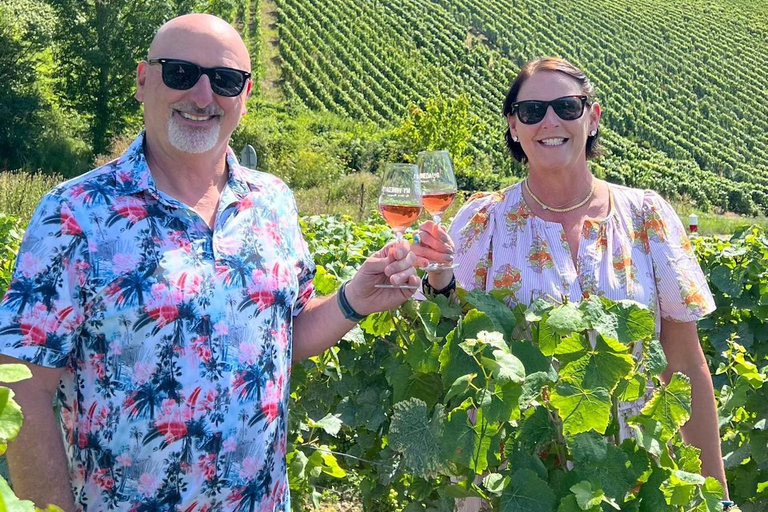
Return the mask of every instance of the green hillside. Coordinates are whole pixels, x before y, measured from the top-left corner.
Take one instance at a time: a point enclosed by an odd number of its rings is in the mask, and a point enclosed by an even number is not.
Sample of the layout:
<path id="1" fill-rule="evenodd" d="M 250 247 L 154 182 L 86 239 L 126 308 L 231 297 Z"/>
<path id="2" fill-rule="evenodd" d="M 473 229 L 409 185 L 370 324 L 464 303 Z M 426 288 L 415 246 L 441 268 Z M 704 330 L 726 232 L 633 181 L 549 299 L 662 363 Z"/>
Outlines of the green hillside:
<path id="1" fill-rule="evenodd" d="M 453 95 L 464 92 L 470 96 L 472 109 L 486 124 L 472 136 L 470 153 L 491 155 L 495 168 L 504 173 L 513 164 L 503 155 L 501 105 L 506 91 L 520 65 L 536 56 L 559 55 L 582 67 L 594 81 L 604 113 L 602 135 L 608 154 L 594 165 L 598 173 L 615 182 L 656 189 L 668 197 L 689 199 L 704 208 L 713 207 L 744 213 L 768 212 L 768 2 L 751 0 L 649 0 L 641 3 L 633 0 L 275 0 L 283 91 L 289 103 L 298 102 L 310 108 L 388 127 L 399 121 L 410 103 L 421 103 L 438 93 Z"/>

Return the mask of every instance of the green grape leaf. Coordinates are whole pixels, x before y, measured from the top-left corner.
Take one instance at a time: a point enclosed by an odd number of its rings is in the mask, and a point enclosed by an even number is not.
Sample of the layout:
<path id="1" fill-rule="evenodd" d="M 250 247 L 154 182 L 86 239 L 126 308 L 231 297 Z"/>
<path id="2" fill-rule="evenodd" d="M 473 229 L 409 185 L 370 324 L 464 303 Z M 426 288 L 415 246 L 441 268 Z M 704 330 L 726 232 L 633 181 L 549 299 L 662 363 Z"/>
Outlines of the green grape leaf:
<path id="1" fill-rule="evenodd" d="M 423 400 L 430 410 L 439 401 L 443 393 L 443 385 L 440 376 L 435 373 L 427 373 L 413 372 L 408 364 L 401 364 L 388 379 L 392 382 L 393 392 L 393 402 L 399 402 L 404 401 L 410 398 L 417 398 Z"/>
<path id="2" fill-rule="evenodd" d="M 417 332 L 405 353 L 405 360 L 411 367 L 414 371 L 424 373 L 439 372 L 439 357 L 441 349 L 439 344 L 426 340 L 426 336 L 421 335 Z"/>
<path id="3" fill-rule="evenodd" d="M 712 477 L 706 477 L 705 482 L 701 489 L 701 493 L 708 507 L 709 512 L 718 510 L 718 506 L 724 497 L 724 490 L 722 484 L 716 479 Z"/>
<path id="4" fill-rule="evenodd" d="M 666 481 L 671 471 L 655 466 L 648 480 L 641 487 L 637 495 L 640 502 L 639 512 L 672 512 L 677 510 L 668 504 L 661 489 L 662 484 Z"/>
<path id="5" fill-rule="evenodd" d="M 487 420 L 491 422 L 506 422 L 514 420 L 518 418 L 520 414 L 519 405 L 519 399 L 522 392 L 522 387 L 512 382 L 500 383 L 496 382 L 494 391 L 491 395 L 491 403 L 484 407 L 484 414 Z"/>
<path id="6" fill-rule="evenodd" d="M 484 488 L 488 490 L 491 493 L 496 494 L 500 494 L 509 482 L 510 478 L 502 475 L 498 473 L 488 473 L 483 479 L 482 483 Z"/>
<path id="7" fill-rule="evenodd" d="M 648 308 L 636 302 L 628 300 L 622 300 L 614 302 L 604 298 L 591 297 L 586 301 L 582 302 L 580 306 L 591 325 L 602 337 L 625 344 L 652 337 L 655 333 L 655 320 Z"/>
<path id="8" fill-rule="evenodd" d="M 440 447 L 443 436 L 445 415 L 442 405 L 436 406 L 431 419 L 427 415 L 427 407 L 425 402 L 416 398 L 412 398 L 405 401 L 396 403 L 392 408 L 392 417 L 388 437 L 390 445 L 394 450 L 402 454 L 404 466 L 417 475 L 427 478 L 437 472 L 442 466 Z"/>
<path id="9" fill-rule="evenodd" d="M 451 398 L 456 397 L 463 399 L 464 395 L 469 391 L 472 380 L 477 377 L 478 374 L 472 373 L 456 379 L 449 389 L 444 398 L 443 401 L 446 405 L 450 400 Z"/>
<path id="10" fill-rule="evenodd" d="M 465 300 L 479 311 L 485 313 L 492 322 L 493 326 L 493 330 L 500 331 L 508 343 L 511 339 L 511 335 L 516 323 L 515 317 L 508 305 L 481 290 L 477 289 L 471 291 L 466 295 Z"/>
<path id="11" fill-rule="evenodd" d="M 0 477 L 0 499 L 3 501 L 0 504 L 0 509 L 6 512 L 30 512 L 35 509 L 34 502 L 27 500 L 20 500 L 14 493 L 4 478 Z"/>
<path id="12" fill-rule="evenodd" d="M 602 508 L 598 505 L 594 507 L 588 509 L 584 509 L 578 504 L 577 499 L 575 495 L 571 494 L 562 499 L 561 500 L 557 512 L 601 512 Z"/>
<path id="13" fill-rule="evenodd" d="M 602 436 L 595 432 L 587 432 L 576 435 L 567 443 L 573 458 L 574 470 L 579 476 L 579 480 L 587 480 L 601 483 L 603 491 L 608 500 L 613 499 L 621 502 L 626 494 L 636 482 L 636 477 L 631 470 L 627 467 L 628 457 L 626 453 L 618 447 L 610 443 Z"/>
<path id="14" fill-rule="evenodd" d="M 668 363 L 662 346 L 659 340 L 652 338 L 648 343 L 647 358 L 644 362 L 645 370 L 652 376 L 660 375 L 666 368 Z"/>
<path id="15" fill-rule="evenodd" d="M 537 372 L 545 372 L 553 383 L 557 378 L 557 374 L 550 360 L 541 353 L 540 349 L 527 339 L 523 341 L 513 341 L 510 345 L 510 352 L 521 361 L 525 369 L 526 376 Z"/>
<path id="16" fill-rule="evenodd" d="M 554 512 L 556 504 L 556 497 L 546 481 L 541 479 L 532 471 L 528 469 L 519 469 L 511 476 L 509 484 L 503 491 L 500 502 L 500 512 Z"/>
<path id="17" fill-rule="evenodd" d="M 674 506 L 684 507 L 689 506 L 699 487 L 705 483 L 705 479 L 702 475 L 677 470 L 673 470 L 668 478 L 662 485 L 661 489 L 664 494 L 667 501 Z"/>
<path id="18" fill-rule="evenodd" d="M 548 316 L 541 321 L 550 327 L 560 334 L 567 335 L 575 332 L 579 333 L 590 328 L 590 324 L 577 303 L 568 303 L 557 307 L 550 311 Z"/>
<path id="19" fill-rule="evenodd" d="M 477 410 L 474 424 L 470 421 L 466 410 L 456 409 L 449 414 L 446 424 L 442 447 L 442 456 L 458 464 L 463 468 L 468 468 L 480 475 L 488 466 L 488 461 L 487 457 L 492 438 L 496 433 L 496 429 L 484 418 L 482 409 Z"/>
<path id="20" fill-rule="evenodd" d="M 312 281 L 317 293 L 323 296 L 328 295 L 335 291 L 340 286 L 340 280 L 333 274 L 328 272 L 323 265 L 317 265 L 316 270 L 316 274 Z"/>
<path id="21" fill-rule="evenodd" d="M 447 297 L 442 295 L 439 295 L 431 301 L 437 304 L 443 317 L 454 320 L 459 318 L 461 315 L 461 306 L 457 303 Z"/>
<path id="22" fill-rule="evenodd" d="M 647 383 L 645 376 L 642 374 L 633 374 L 626 380 L 624 380 L 617 385 L 616 393 L 621 401 L 628 402 L 632 402 L 638 400 L 644 396 L 645 394 Z"/>
<path id="23" fill-rule="evenodd" d="M 554 383 L 554 381 L 547 372 L 536 372 L 527 376 L 523 386 L 519 404 L 521 409 L 527 408 L 530 404 L 530 403 L 538 398 L 544 386 Z"/>
<path id="24" fill-rule="evenodd" d="M 364 332 L 374 337 L 383 337 L 390 333 L 394 328 L 394 323 L 391 315 L 389 311 L 383 311 L 385 312 L 373 313 L 371 314 L 361 321 L 359 325 Z"/>
<path id="25" fill-rule="evenodd" d="M 12 399 L 13 393 L 8 387 L 0 387 L 0 441 L 4 442 L 11 441 L 16 438 L 21 427 L 23 419 L 23 415 L 20 406 Z"/>
<path id="26" fill-rule="evenodd" d="M 441 312 L 438 305 L 429 301 L 423 301 L 418 304 L 417 315 L 419 317 L 424 328 L 424 332 L 428 340 L 432 342 L 436 342 L 440 339 L 437 335 L 437 329 L 441 316 Z"/>
<path id="27" fill-rule="evenodd" d="M 615 500 L 607 498 L 600 487 L 593 488 L 592 484 L 589 480 L 584 480 L 570 487 L 571 492 L 575 495 L 577 503 L 580 509 L 584 511 L 589 511 L 594 509 L 599 511 L 601 503 L 605 502 L 614 509 L 621 510 Z"/>
<path id="28" fill-rule="evenodd" d="M 558 347 L 562 340 L 562 335 L 557 332 L 553 327 L 548 324 L 546 320 L 548 317 L 549 313 L 546 313 L 544 318 L 536 327 L 533 331 L 535 334 L 534 341 L 539 348 L 543 355 L 548 357 L 553 355 Z"/>
<path id="29" fill-rule="evenodd" d="M 535 298 L 525 311 L 524 316 L 525 321 L 531 323 L 537 322 L 543 319 L 545 314 L 553 309 L 556 306 L 551 302 L 542 298 Z"/>
<path id="30" fill-rule="evenodd" d="M 444 385 L 448 386 L 464 375 L 472 373 L 482 374 L 482 370 L 471 356 L 466 354 L 461 345 L 465 340 L 476 339 L 479 333 L 492 327 L 492 323 L 485 314 L 475 310 L 470 310 L 464 318 L 459 320 L 457 327 L 446 336 L 446 342 L 439 356 L 440 368 Z"/>
<path id="31" fill-rule="evenodd" d="M 0 382 L 11 383 L 31 378 L 32 374 L 28 367 L 23 364 L 0 364 Z"/>
<path id="32" fill-rule="evenodd" d="M 512 382 L 516 384 L 522 384 L 525 379 L 525 369 L 521 361 L 513 355 L 501 350 L 493 350 L 494 359 L 484 358 L 484 368 L 490 369 L 494 379 L 501 382 Z"/>
<path id="33" fill-rule="evenodd" d="M 587 351 L 585 355 L 564 365 L 561 369 L 560 376 L 570 381 L 577 381 L 585 388 L 604 388 L 611 392 L 621 380 L 627 377 L 635 367 L 634 360 L 631 355 L 612 352 L 602 339 L 598 337 L 595 349 Z"/>
<path id="34" fill-rule="evenodd" d="M 557 437 L 557 430 L 550 419 L 547 408 L 541 405 L 539 405 L 526 412 L 526 416 L 522 423 L 519 439 L 520 446 L 532 453 L 538 446 L 551 442 Z"/>
<path id="35" fill-rule="evenodd" d="M 340 430 L 343 423 L 339 416 L 340 415 L 334 415 L 329 413 L 320 420 L 316 422 L 311 419 L 308 419 L 307 424 L 310 428 L 320 428 L 332 436 L 336 436 Z"/>
<path id="36" fill-rule="evenodd" d="M 571 436 L 583 432 L 594 430 L 600 433 L 604 433 L 610 421 L 611 409 L 611 400 L 609 392 L 604 388 L 593 388 L 589 389 L 582 387 L 580 383 L 569 381 L 560 381 L 550 397 L 550 402 L 557 410 L 563 422 L 563 431 L 566 436 Z"/>
<path id="37" fill-rule="evenodd" d="M 661 423 L 663 436 L 661 440 L 665 442 L 671 439 L 684 423 L 690 418 L 691 408 L 691 390 L 690 379 L 683 374 L 675 373 L 668 384 L 654 391 L 652 398 L 641 411 L 641 416 L 648 417 Z"/>

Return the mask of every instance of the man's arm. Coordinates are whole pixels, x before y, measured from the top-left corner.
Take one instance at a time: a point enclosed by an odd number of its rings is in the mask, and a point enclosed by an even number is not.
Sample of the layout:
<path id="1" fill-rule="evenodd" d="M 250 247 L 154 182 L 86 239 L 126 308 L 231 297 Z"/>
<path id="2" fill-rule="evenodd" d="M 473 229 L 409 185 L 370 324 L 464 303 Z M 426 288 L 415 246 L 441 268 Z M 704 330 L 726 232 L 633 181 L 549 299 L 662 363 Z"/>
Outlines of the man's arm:
<path id="1" fill-rule="evenodd" d="M 407 242 L 389 244 L 366 260 L 345 288 L 349 305 L 358 313 L 364 315 L 397 307 L 413 295 L 415 289 L 397 289 L 375 288 L 376 284 L 406 284 L 418 286 L 419 280 L 413 267 L 416 256 L 409 252 Z M 345 319 L 337 303 L 336 293 L 328 297 L 312 299 L 294 320 L 293 333 L 293 361 L 297 362 L 320 353 L 332 346 L 355 325 L 355 322 Z"/>
<path id="2" fill-rule="evenodd" d="M 35 504 L 43 508 L 50 504 L 55 504 L 67 512 L 73 512 L 75 509 L 68 468 L 60 427 L 54 415 L 52 400 L 60 381 L 64 369 L 42 367 L 0 354 L 0 364 L 13 363 L 21 363 L 29 367 L 33 375 L 31 379 L 9 384 L 14 393 L 14 399 L 20 404 L 24 417 L 23 425 L 17 438 L 8 445 L 7 458 L 13 489 L 19 498 L 32 500 Z"/>
<path id="3" fill-rule="evenodd" d="M 712 381 L 708 366 L 700 344 L 695 322 L 680 323 L 662 320 L 660 340 L 668 362 L 668 367 L 662 375 L 663 381 L 668 382 L 674 372 L 681 372 L 690 378 L 692 393 L 692 410 L 690 419 L 681 430 L 684 440 L 701 450 L 702 473 L 706 476 L 712 476 L 721 482 L 725 491 L 725 498 L 728 499 L 728 490 L 723 465 L 717 413 Z"/>

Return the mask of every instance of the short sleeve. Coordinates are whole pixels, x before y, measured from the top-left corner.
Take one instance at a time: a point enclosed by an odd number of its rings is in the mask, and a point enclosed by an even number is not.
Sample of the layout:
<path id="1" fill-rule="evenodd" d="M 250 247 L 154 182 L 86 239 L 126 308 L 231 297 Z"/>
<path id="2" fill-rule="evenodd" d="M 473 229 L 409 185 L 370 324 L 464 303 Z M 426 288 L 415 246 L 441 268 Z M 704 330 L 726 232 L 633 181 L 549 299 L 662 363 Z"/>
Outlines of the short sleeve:
<path id="1" fill-rule="evenodd" d="M 449 230 L 449 235 L 453 241 L 456 253 L 455 262 L 458 266 L 454 271 L 458 286 L 467 290 L 477 289 L 486 289 L 487 275 L 490 266 L 492 233 L 494 228 L 494 215 L 495 207 L 503 197 L 498 193 L 478 194 L 472 197 L 459 211 L 453 221 Z"/>
<path id="2" fill-rule="evenodd" d="M 84 309 L 88 295 L 90 262 L 88 244 L 83 229 L 72 208 L 61 196 L 49 194 L 41 200 L 26 230 L 16 261 L 11 281 L 0 306 L 0 350 L 3 354 L 43 366 L 54 367 L 64 367 L 73 348 L 79 329 L 84 320 Z"/>
<path id="3" fill-rule="evenodd" d="M 660 317 L 666 320 L 681 322 L 695 321 L 711 312 L 716 308 L 705 277 L 697 260 L 688 237 L 680 220 L 673 208 L 655 192 L 646 191 L 643 202 L 643 221 L 649 245 L 658 295 Z"/>

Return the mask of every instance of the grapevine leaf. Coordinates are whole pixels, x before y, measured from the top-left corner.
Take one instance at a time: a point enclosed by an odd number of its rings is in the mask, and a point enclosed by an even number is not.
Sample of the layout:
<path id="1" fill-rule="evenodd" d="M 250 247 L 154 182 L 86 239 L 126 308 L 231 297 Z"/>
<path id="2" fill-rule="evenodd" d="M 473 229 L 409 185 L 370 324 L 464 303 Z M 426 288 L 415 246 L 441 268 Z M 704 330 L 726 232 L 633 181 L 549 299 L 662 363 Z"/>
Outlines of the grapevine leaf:
<path id="1" fill-rule="evenodd" d="M 471 291 L 466 295 L 465 300 L 479 311 L 484 312 L 492 322 L 495 330 L 502 333 L 508 343 L 511 339 L 511 335 L 516 323 L 514 315 L 508 306 L 503 302 L 498 300 L 492 296 L 487 294 L 482 290 L 477 289 Z"/>
<path id="2" fill-rule="evenodd" d="M 706 477 L 705 482 L 701 489 L 701 493 L 710 511 L 714 511 L 718 510 L 718 506 L 720 503 L 724 496 L 724 490 L 722 484 L 716 479 L 712 477 Z"/>
<path id="3" fill-rule="evenodd" d="M 308 418 L 308 426 L 311 428 L 321 428 L 327 433 L 333 436 L 337 435 L 340 430 L 343 423 L 338 415 L 334 415 L 329 413 L 324 417 L 320 420 L 316 422 Z"/>
<path id="4" fill-rule="evenodd" d="M 664 442 L 668 441 L 690 417 L 691 409 L 691 390 L 690 379 L 683 374 L 675 373 L 668 384 L 655 390 L 652 398 L 641 411 L 641 415 L 655 420 L 661 423 Z"/>
<path id="5" fill-rule="evenodd" d="M 659 340 L 652 338 L 649 342 L 647 359 L 645 362 L 645 368 L 651 376 L 659 375 L 667 368 L 667 360 L 661 344 Z"/>
<path id="6" fill-rule="evenodd" d="M 554 512 L 556 504 L 556 497 L 546 481 L 541 479 L 532 471 L 528 469 L 520 469 L 511 476 L 509 485 L 503 491 L 500 502 L 500 512 Z"/>
<path id="7" fill-rule="evenodd" d="M 536 334 L 534 341 L 539 348 L 543 355 L 548 357 L 553 355 L 561 341 L 562 336 L 551 326 L 550 326 L 546 320 L 549 314 L 547 313 L 544 320 L 542 320 L 534 331 Z"/>
<path id="8" fill-rule="evenodd" d="M 556 512 L 601 512 L 601 508 L 599 505 L 595 507 L 588 509 L 582 509 L 578 503 L 575 495 L 571 494 L 562 499 L 558 508 Z"/>
<path id="9" fill-rule="evenodd" d="M 548 410 L 543 406 L 536 406 L 531 412 L 527 412 L 527 416 L 522 424 L 519 438 L 519 442 L 522 448 L 532 452 L 539 446 L 550 442 L 557 437 L 557 432 L 553 424 L 550 420 Z"/>
<path id="10" fill-rule="evenodd" d="M 0 382 L 11 383 L 27 379 L 32 377 L 32 374 L 28 367 L 23 364 L 2 364 L 0 367 Z"/>
<path id="11" fill-rule="evenodd" d="M 333 274 L 328 272 L 323 265 L 317 265 L 316 270 L 316 274 L 313 280 L 313 284 L 317 293 L 324 296 L 330 294 L 338 288 L 340 280 Z"/>
<path id="12" fill-rule="evenodd" d="M 461 376 L 472 373 L 482 374 L 482 370 L 474 360 L 464 352 L 460 345 L 467 339 L 476 339 L 479 333 L 492 327 L 492 323 L 485 314 L 472 309 L 459 323 L 455 329 L 446 336 L 446 342 L 439 356 L 440 368 L 444 385 L 448 386 Z"/>
<path id="13" fill-rule="evenodd" d="M 494 349 L 499 350 L 506 353 L 510 353 L 509 347 L 503 336 L 500 332 L 492 331 L 481 331 L 478 335 L 477 339 L 485 345 Z"/>
<path id="14" fill-rule="evenodd" d="M 424 328 L 424 332 L 428 340 L 432 342 L 435 342 L 439 340 L 437 333 L 437 327 L 440 321 L 441 313 L 438 305 L 429 301 L 420 302 L 417 310 L 417 314 Z"/>
<path id="15" fill-rule="evenodd" d="M 493 353 L 495 360 L 490 360 L 490 364 L 484 365 L 486 368 L 490 368 L 494 379 L 501 382 L 512 382 L 518 384 L 524 383 L 525 377 L 525 370 L 521 361 L 513 355 L 501 350 L 494 350 Z"/>
<path id="16" fill-rule="evenodd" d="M 524 409 L 527 408 L 532 401 L 538 398 L 544 386 L 554 383 L 554 381 L 548 373 L 542 372 L 535 372 L 535 373 L 528 375 L 523 385 L 522 393 L 520 399 L 520 407 Z"/>
<path id="17" fill-rule="evenodd" d="M 539 457 L 530 453 L 525 452 L 523 449 L 517 448 L 512 453 L 510 457 L 510 467 L 515 468 L 515 470 L 524 469 L 529 469 L 533 471 L 542 479 L 547 480 L 548 478 L 548 472 L 546 467 Z"/>
<path id="18" fill-rule="evenodd" d="M 461 313 L 461 306 L 452 300 L 447 297 L 442 295 L 438 295 L 433 301 L 440 309 L 441 315 L 446 318 L 454 320 L 460 317 Z"/>
<path id="19" fill-rule="evenodd" d="M 625 402 L 633 402 L 642 398 L 645 394 L 647 384 L 648 384 L 643 374 L 635 374 L 630 376 L 630 378 L 621 382 L 617 388 L 616 393 L 618 395 L 619 399 Z"/>
<path id="20" fill-rule="evenodd" d="M 500 494 L 509 482 L 509 477 L 506 477 L 498 473 L 488 473 L 483 480 L 483 487 L 493 494 Z"/>
<path id="21" fill-rule="evenodd" d="M 602 488 L 598 487 L 593 489 L 591 481 L 584 480 L 570 487 L 571 492 L 575 495 L 578 506 L 582 511 L 600 510 L 600 504 L 604 501 L 614 508 L 620 511 L 620 507 L 616 504 L 614 500 L 606 498 Z"/>
<path id="22" fill-rule="evenodd" d="M 390 333 L 394 328 L 394 323 L 391 315 L 389 311 L 383 311 L 385 312 L 374 313 L 370 314 L 363 320 L 359 324 L 365 333 L 375 337 L 383 337 Z"/>
<path id="23" fill-rule="evenodd" d="M 590 326 L 584 314 L 580 309 L 577 303 L 568 303 L 554 308 L 542 322 L 554 329 L 557 333 L 565 335 L 577 332 L 581 332 L 590 328 Z"/>
<path id="24" fill-rule="evenodd" d="M 521 361 L 525 369 L 526 376 L 536 372 L 546 372 L 553 383 L 557 378 L 557 374 L 549 359 L 543 355 L 539 349 L 529 340 L 523 341 L 513 341 L 510 346 L 510 352 Z"/>
<path id="25" fill-rule="evenodd" d="M 621 380 L 627 377 L 634 368 L 634 360 L 631 355 L 616 353 L 609 350 L 602 338 L 598 337 L 595 349 L 589 351 L 583 356 L 566 364 L 560 371 L 561 378 L 576 381 L 586 388 L 603 388 L 612 391 Z"/>
<path id="26" fill-rule="evenodd" d="M 0 477 L 0 498 L 2 501 L 0 505 L 3 511 L 12 512 L 29 512 L 30 510 L 34 510 L 34 504 L 32 501 L 24 500 L 20 500 L 14 493 L 4 478 Z"/>
<path id="27" fill-rule="evenodd" d="M 417 475 L 427 478 L 436 472 L 442 465 L 440 454 L 440 446 L 444 428 L 444 411 L 442 405 L 436 406 L 431 419 L 427 415 L 427 407 L 425 402 L 416 398 L 412 398 L 405 401 L 396 403 L 393 407 L 388 439 L 391 447 L 402 454 L 404 466 Z"/>
<path id="28" fill-rule="evenodd" d="M 426 336 L 422 336 L 418 333 L 413 339 L 405 354 L 405 360 L 411 367 L 414 371 L 427 373 L 439 371 L 439 356 L 441 348 L 439 344 L 426 340 Z"/>
<path id="29" fill-rule="evenodd" d="M 610 421 L 611 407 L 610 393 L 604 388 L 583 388 L 580 383 L 569 381 L 561 381 L 556 387 L 550 398 L 551 403 L 558 411 L 563 423 L 563 431 L 566 436 L 570 436 L 583 432 L 594 430 L 600 433 L 604 433 Z"/>
<path id="30" fill-rule="evenodd" d="M 699 486 L 705 484 L 705 478 L 700 475 L 677 470 L 673 470 L 668 478 L 662 485 L 661 489 L 669 503 L 674 506 L 684 507 L 689 505 L 694 496 Z"/>
<path id="31" fill-rule="evenodd" d="M 463 468 L 468 468 L 480 475 L 488 466 L 487 456 L 492 437 L 497 432 L 484 417 L 482 408 L 477 410 L 474 425 L 470 420 L 465 409 L 456 409 L 450 413 L 445 428 L 445 433 L 443 438 L 442 453 L 443 457 L 458 464 Z"/>
<path id="32" fill-rule="evenodd" d="M 668 504 L 661 489 L 662 485 L 669 475 L 671 471 L 657 466 L 653 470 L 648 480 L 641 487 L 638 496 L 640 503 L 639 512 L 673 512 L 675 509 Z"/>
<path id="33" fill-rule="evenodd" d="M 12 399 L 13 393 L 8 387 L 0 387 L 0 441 L 5 442 L 15 439 L 22 425 L 23 417 L 20 406 Z"/>
<path id="34" fill-rule="evenodd" d="M 545 314 L 550 311 L 555 307 L 551 302 L 541 298 L 538 298 L 533 300 L 524 313 L 524 320 L 530 323 L 537 322 L 543 319 Z"/>
<path id="35" fill-rule="evenodd" d="M 399 402 L 404 401 L 410 398 L 417 398 L 423 400 L 430 409 L 436 404 L 442 395 L 443 391 L 442 382 L 439 375 L 435 373 L 427 373 L 413 372 L 408 364 L 401 364 L 392 374 L 388 376 L 393 388 L 393 402 Z"/>
<path id="36" fill-rule="evenodd" d="M 463 400 L 464 395 L 469 391 L 472 380 L 477 377 L 478 374 L 472 373 L 456 379 L 446 394 L 443 400 L 446 405 L 450 400 L 450 399 L 456 396 Z"/>
<path id="37" fill-rule="evenodd" d="M 519 400 L 522 390 L 521 386 L 511 382 L 504 383 L 496 383 L 495 391 L 491 396 L 491 403 L 484 408 L 485 417 L 492 422 L 504 422 L 511 421 L 519 417 Z"/>
<path id="38" fill-rule="evenodd" d="M 661 455 L 662 447 L 665 442 L 661 423 L 653 419 L 641 416 L 634 416 L 627 421 L 628 425 L 635 429 L 636 433 L 635 435 L 639 445 L 653 455 L 658 457 Z"/>
<path id="39" fill-rule="evenodd" d="M 574 469 L 582 480 L 589 480 L 595 482 L 601 482 L 605 495 L 608 499 L 623 500 L 626 494 L 636 482 L 636 477 L 627 466 L 628 458 L 627 454 L 618 447 L 610 443 L 602 436 L 593 431 L 576 435 L 570 439 L 568 445 L 574 461 Z"/>
<path id="40" fill-rule="evenodd" d="M 642 304 L 629 300 L 622 300 L 614 302 L 601 297 L 607 315 L 614 319 L 604 326 L 599 323 L 594 328 L 603 336 L 625 344 L 650 338 L 655 335 L 655 320 L 653 314 Z M 609 327 L 615 325 L 615 330 Z"/>

